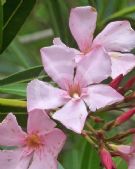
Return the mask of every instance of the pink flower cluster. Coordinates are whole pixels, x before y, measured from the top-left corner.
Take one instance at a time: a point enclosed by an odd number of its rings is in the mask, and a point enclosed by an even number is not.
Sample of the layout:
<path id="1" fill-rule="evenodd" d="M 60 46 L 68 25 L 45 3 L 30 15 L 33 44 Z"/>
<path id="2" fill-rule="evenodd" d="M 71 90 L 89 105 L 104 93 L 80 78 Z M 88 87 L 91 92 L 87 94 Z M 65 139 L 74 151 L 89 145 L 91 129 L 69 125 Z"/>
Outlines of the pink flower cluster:
<path id="1" fill-rule="evenodd" d="M 0 125 L 0 135 L 2 136 L 0 140 L 0 145 L 15 148 L 11 150 L 0 151 L 0 164 L 3 169 L 57 169 L 57 157 L 65 142 L 66 136 L 60 129 L 55 128 L 56 124 L 50 119 L 48 115 L 52 114 L 52 118 L 59 121 L 67 128 L 77 133 L 81 134 L 85 124 L 86 119 L 90 112 L 94 112 L 99 109 L 122 101 L 124 97 L 121 92 L 116 89 L 118 86 L 119 78 L 109 85 L 102 83 L 105 80 L 110 77 L 115 78 L 119 76 L 120 74 L 125 75 L 135 67 L 135 56 L 129 52 L 135 47 L 135 32 L 131 27 L 129 21 L 117 21 L 109 23 L 93 40 L 93 38 L 96 25 L 97 13 L 93 7 L 87 6 L 85 7 L 78 7 L 71 10 L 69 21 L 69 26 L 72 34 L 78 45 L 79 50 L 66 46 L 59 38 L 55 38 L 52 46 L 42 48 L 41 51 L 42 60 L 45 72 L 49 75 L 56 84 L 54 86 L 46 82 L 35 79 L 28 84 L 27 93 L 28 120 L 27 127 L 27 133 L 23 131 L 18 124 L 15 117 L 12 113 L 8 114 L 4 121 Z M 102 148 L 100 155 L 102 159 L 102 162 L 106 169 L 111 169 L 115 168 L 110 155 L 106 149 Z M 135 161 L 131 162 L 134 155 L 134 149 L 130 152 L 120 150 L 122 155 L 126 152 L 126 157 L 132 167 Z M 116 121 L 124 121 L 127 115 Z M 133 167 L 128 168 L 133 169 Z"/>

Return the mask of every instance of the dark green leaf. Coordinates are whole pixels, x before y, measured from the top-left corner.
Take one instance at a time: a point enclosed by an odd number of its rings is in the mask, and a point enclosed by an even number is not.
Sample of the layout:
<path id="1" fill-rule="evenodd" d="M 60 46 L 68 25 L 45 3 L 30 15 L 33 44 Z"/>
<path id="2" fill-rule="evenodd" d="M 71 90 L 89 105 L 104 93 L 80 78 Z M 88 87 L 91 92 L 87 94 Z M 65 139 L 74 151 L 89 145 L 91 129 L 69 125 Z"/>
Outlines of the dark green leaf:
<path id="1" fill-rule="evenodd" d="M 47 81 L 49 79 L 47 75 L 46 76 L 44 72 L 42 77 L 41 73 L 43 70 L 43 66 L 35 66 L 37 67 L 33 67 L 24 71 L 16 73 L 5 78 L 0 80 L 0 86 L 3 85 L 14 83 L 22 82 L 26 82 L 31 80 L 35 78 L 38 78 L 45 77 Z"/>
<path id="2" fill-rule="evenodd" d="M 6 4 L 5 2 L 3 12 L 4 13 L 3 18 L 4 16 L 3 33 L 3 40 L 1 49 L 1 53 L 3 52 L 16 35 L 17 33 L 20 29 L 25 20 L 28 16 L 36 2 L 36 0 L 28 0 L 30 1 L 24 0 L 15 0 L 17 1 L 6 0 Z"/>
<path id="3" fill-rule="evenodd" d="M 9 94 L 13 94 L 14 95 L 26 97 L 26 90 L 27 84 L 22 83 L 20 84 L 12 84 L 8 85 L 0 86 L 0 93 Z"/>
<path id="4" fill-rule="evenodd" d="M 88 169 L 99 169 L 100 164 L 99 157 L 95 149 L 93 148 L 95 147 L 93 147 L 88 143 L 87 142 L 84 148 L 84 151 L 81 153 L 83 153 L 82 158 L 82 163 L 80 169 L 85 169 L 83 168 Z"/>
<path id="5" fill-rule="evenodd" d="M 0 50 L 2 46 L 2 44 L 3 38 L 2 40 L 3 32 L 3 10 L 2 1 L 0 0 Z"/>

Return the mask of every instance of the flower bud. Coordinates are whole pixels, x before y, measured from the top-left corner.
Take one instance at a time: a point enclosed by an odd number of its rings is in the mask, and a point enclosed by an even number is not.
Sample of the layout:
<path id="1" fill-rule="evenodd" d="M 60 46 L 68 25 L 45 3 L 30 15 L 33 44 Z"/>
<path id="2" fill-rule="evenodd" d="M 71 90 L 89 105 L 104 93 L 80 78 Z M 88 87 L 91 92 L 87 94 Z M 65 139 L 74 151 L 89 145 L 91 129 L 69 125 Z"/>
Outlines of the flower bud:
<path id="1" fill-rule="evenodd" d="M 121 73 L 120 75 L 116 77 L 116 78 L 111 81 L 109 85 L 113 88 L 117 90 L 120 84 L 123 79 L 123 75 Z"/>
<path id="2" fill-rule="evenodd" d="M 135 113 L 135 108 L 132 109 L 124 113 L 118 117 L 116 119 L 114 125 L 115 126 L 119 125 L 129 120 Z"/>
<path id="3" fill-rule="evenodd" d="M 129 79 L 126 84 L 125 84 L 123 88 L 124 90 L 125 91 L 126 91 L 132 88 L 135 83 L 135 77 L 134 77 L 130 79 Z"/>
<path id="4" fill-rule="evenodd" d="M 116 169 L 115 165 L 112 159 L 110 152 L 108 151 L 103 147 L 104 148 L 101 148 L 99 153 L 100 155 L 102 165 L 107 169 Z"/>

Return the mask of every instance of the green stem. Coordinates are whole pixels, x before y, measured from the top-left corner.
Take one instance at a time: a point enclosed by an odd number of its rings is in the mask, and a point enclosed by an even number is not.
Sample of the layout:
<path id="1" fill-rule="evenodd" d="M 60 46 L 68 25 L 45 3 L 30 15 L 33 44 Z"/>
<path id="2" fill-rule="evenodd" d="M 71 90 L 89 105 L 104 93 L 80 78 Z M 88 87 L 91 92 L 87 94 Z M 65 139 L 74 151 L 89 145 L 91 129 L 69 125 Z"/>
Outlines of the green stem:
<path id="1" fill-rule="evenodd" d="M 0 106 L 16 107 L 25 108 L 26 108 L 26 105 L 27 107 L 26 101 L 23 101 L 15 99 L 6 99 L 0 98 Z"/>

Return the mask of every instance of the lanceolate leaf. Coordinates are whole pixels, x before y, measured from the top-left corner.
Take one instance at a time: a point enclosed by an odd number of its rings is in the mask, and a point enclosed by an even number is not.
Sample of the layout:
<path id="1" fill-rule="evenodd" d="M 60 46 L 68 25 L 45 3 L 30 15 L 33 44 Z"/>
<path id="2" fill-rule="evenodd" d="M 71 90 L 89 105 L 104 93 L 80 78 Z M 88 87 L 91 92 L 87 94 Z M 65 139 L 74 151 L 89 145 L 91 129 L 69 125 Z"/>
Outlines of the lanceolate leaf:
<path id="1" fill-rule="evenodd" d="M 0 50 L 2 46 L 2 38 L 3 34 L 2 30 L 3 26 L 3 10 L 2 1 L 0 0 Z"/>
<path id="2" fill-rule="evenodd" d="M 24 71 L 20 72 L 18 72 L 9 76 L 5 78 L 0 80 L 0 86 L 9 84 L 14 83 L 27 82 L 35 78 L 45 78 L 46 81 L 48 81 L 51 79 L 46 75 L 45 74 L 42 66 L 35 66 L 37 67 L 33 67 Z"/>
<path id="3" fill-rule="evenodd" d="M 9 94 L 20 96 L 26 97 L 26 90 L 27 84 L 22 83 L 20 84 L 12 84 L 8 85 L 0 86 L 0 93 Z"/>
<path id="4" fill-rule="evenodd" d="M 31 11 L 36 2 L 36 0 L 15 0 L 17 1 L 6 0 L 6 3 L 4 3 L 3 10 L 3 14 L 4 20 L 2 21 L 3 23 L 3 28 L 2 26 L 3 32 L 3 39 L 1 49 L 1 53 L 3 52 L 16 35 L 19 30 L 27 17 Z"/>

